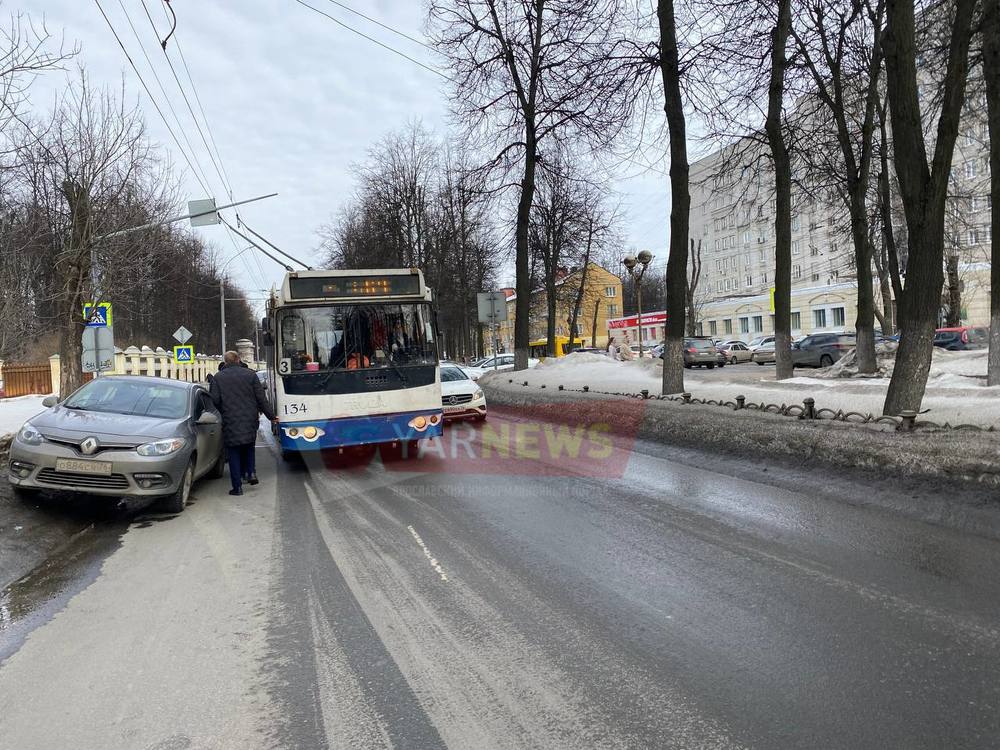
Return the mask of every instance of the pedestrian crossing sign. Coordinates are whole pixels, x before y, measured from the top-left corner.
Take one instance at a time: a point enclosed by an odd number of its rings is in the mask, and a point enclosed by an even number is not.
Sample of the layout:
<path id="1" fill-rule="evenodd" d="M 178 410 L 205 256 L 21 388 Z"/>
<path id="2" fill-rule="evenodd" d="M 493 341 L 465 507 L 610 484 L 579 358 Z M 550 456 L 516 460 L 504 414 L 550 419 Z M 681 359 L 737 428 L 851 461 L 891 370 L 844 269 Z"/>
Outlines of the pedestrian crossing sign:
<path id="1" fill-rule="evenodd" d="M 84 304 L 83 311 L 83 315 L 87 327 L 99 328 L 112 326 L 112 306 L 110 302 L 103 302 L 95 304 L 92 302 Z"/>
<path id="2" fill-rule="evenodd" d="M 190 345 L 173 346 L 174 358 L 175 363 L 182 364 L 190 364 L 194 362 L 194 347 Z"/>

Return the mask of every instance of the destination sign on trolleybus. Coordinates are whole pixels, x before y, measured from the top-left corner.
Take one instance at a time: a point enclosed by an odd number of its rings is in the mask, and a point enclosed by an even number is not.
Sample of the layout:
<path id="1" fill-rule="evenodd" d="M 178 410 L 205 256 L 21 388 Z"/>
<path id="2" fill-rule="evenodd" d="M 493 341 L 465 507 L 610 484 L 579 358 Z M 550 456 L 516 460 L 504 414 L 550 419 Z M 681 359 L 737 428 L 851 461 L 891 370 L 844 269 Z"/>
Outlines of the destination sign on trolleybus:
<path id="1" fill-rule="evenodd" d="M 288 278 L 290 299 L 383 297 L 401 295 L 418 295 L 422 293 L 419 274 L 386 274 L 382 275 L 308 276 Z"/>

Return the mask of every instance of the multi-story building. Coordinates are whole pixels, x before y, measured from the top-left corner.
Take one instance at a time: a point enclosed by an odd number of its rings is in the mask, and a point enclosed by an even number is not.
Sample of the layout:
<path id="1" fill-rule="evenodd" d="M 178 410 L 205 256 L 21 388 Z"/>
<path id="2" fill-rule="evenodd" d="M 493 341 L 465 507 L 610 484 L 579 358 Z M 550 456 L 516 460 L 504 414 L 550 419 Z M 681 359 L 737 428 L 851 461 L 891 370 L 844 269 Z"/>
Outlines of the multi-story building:
<path id="1" fill-rule="evenodd" d="M 582 267 L 566 269 L 556 284 L 556 337 L 568 337 L 574 308 L 579 300 L 575 337 L 580 346 L 593 346 L 602 347 L 607 345 L 608 320 L 622 314 L 622 280 L 598 264 L 590 262 L 584 275 Z M 532 343 L 546 340 L 548 316 L 546 289 L 537 289 L 531 294 L 529 324 L 529 338 Z M 507 319 L 499 325 L 499 343 L 502 350 L 513 351 L 516 295 L 512 290 L 506 295 Z"/>

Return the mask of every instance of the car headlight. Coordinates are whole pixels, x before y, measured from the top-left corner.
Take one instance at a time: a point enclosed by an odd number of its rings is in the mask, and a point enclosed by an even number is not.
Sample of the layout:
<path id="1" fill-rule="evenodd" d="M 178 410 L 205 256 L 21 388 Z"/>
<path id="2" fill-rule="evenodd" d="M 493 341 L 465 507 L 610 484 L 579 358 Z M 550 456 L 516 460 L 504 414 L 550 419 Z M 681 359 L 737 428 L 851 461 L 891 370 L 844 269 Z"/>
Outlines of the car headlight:
<path id="1" fill-rule="evenodd" d="M 38 430 L 29 422 L 25 422 L 21 428 L 17 435 L 18 440 L 25 444 L 34 446 L 39 445 L 43 442 L 44 438 Z"/>
<path id="2" fill-rule="evenodd" d="M 477 400 L 483 398 L 484 393 L 481 389 L 477 389 L 474 393 L 473 396 L 473 400 Z"/>
<path id="3" fill-rule="evenodd" d="M 182 438 L 171 438 L 140 445 L 137 449 L 138 454 L 142 456 L 165 456 L 173 454 L 180 450 L 186 445 L 186 441 Z"/>

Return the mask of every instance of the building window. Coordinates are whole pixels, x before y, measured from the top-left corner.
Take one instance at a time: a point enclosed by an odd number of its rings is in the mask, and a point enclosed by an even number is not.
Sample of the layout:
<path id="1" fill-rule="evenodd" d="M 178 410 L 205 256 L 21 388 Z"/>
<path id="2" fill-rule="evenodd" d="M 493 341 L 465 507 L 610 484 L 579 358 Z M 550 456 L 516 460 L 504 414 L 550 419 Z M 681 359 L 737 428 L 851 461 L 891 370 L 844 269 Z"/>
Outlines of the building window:
<path id="1" fill-rule="evenodd" d="M 717 272 L 721 272 L 723 269 L 723 263 L 722 259 L 717 259 L 716 262 Z"/>
<path id="2" fill-rule="evenodd" d="M 749 267 L 751 261 L 751 257 L 749 253 L 744 254 L 744 263 L 746 267 Z"/>
<path id="3" fill-rule="evenodd" d="M 583 331 L 582 330 L 582 326 L 580 323 L 576 323 L 574 327 L 576 337 L 582 335 Z"/>
<path id="4" fill-rule="evenodd" d="M 845 326 L 846 319 L 845 308 L 841 307 L 836 307 L 831 310 L 832 313 L 833 327 L 841 328 Z"/>
<path id="5" fill-rule="evenodd" d="M 810 256 L 813 257 L 818 257 L 820 253 L 819 248 L 815 246 L 811 246 L 810 249 Z"/>
<path id="6" fill-rule="evenodd" d="M 715 250 L 717 251 L 721 249 L 721 240 L 716 239 L 718 240 L 715 240 Z"/>
<path id="7" fill-rule="evenodd" d="M 825 309 L 818 309 L 813 311 L 814 317 L 814 328 L 825 328 L 827 324 L 827 318 Z"/>
<path id="8" fill-rule="evenodd" d="M 605 290 L 605 295 L 609 298 L 616 298 L 616 288 L 613 286 L 608 286 Z"/>
<path id="9" fill-rule="evenodd" d="M 763 332 L 763 318 L 760 314 L 756 316 L 753 316 L 753 329 L 755 333 Z"/>
<path id="10" fill-rule="evenodd" d="M 796 279 L 801 278 L 802 274 L 801 267 L 800 265 L 792 265 L 792 277 Z"/>
<path id="11" fill-rule="evenodd" d="M 723 283 L 721 280 L 717 281 L 717 293 L 719 293 L 723 292 Z"/>
<path id="12" fill-rule="evenodd" d="M 791 220 L 791 231 L 799 231 L 801 226 L 800 217 L 796 215 Z"/>
<path id="13" fill-rule="evenodd" d="M 751 234 L 748 230 L 743 233 L 743 242 L 746 246 L 747 245 L 751 244 Z"/>
<path id="14" fill-rule="evenodd" d="M 811 276 L 811 281 L 814 282 L 818 282 L 820 279 L 820 275 L 817 273 L 813 273 Z"/>
<path id="15" fill-rule="evenodd" d="M 790 326 L 791 330 L 796 331 L 801 330 L 801 317 L 800 312 L 791 312 L 790 317 Z"/>
<path id="16" fill-rule="evenodd" d="M 977 196 L 971 196 L 969 199 L 969 210 L 973 212 L 977 211 L 979 207 L 979 202 Z"/>
<path id="17" fill-rule="evenodd" d="M 767 242 L 768 236 L 766 228 L 760 228 L 758 236 L 758 244 L 762 244 Z"/>
<path id="18" fill-rule="evenodd" d="M 965 161 L 965 177 L 968 179 L 975 178 L 977 173 L 977 168 L 975 160 Z"/>
<path id="19" fill-rule="evenodd" d="M 717 336 L 717 322 L 713 320 L 709 322 L 709 330 L 711 336 Z"/>
<path id="20" fill-rule="evenodd" d="M 723 321 L 724 325 L 724 334 L 731 335 L 733 331 L 732 320 L 730 319 L 726 319 Z"/>
<path id="21" fill-rule="evenodd" d="M 739 317 L 740 327 L 741 333 L 746 334 L 750 332 L 750 322 L 748 317 Z"/>
<path id="22" fill-rule="evenodd" d="M 607 305 L 607 316 L 611 318 L 617 317 L 618 313 L 618 308 L 617 304 L 612 303 Z"/>
<path id="23" fill-rule="evenodd" d="M 701 336 L 703 335 L 703 324 L 700 322 L 696 324 L 696 335 Z"/>
<path id="24" fill-rule="evenodd" d="M 800 254 L 800 243 L 797 239 L 791 243 L 792 255 L 796 255 Z"/>
<path id="25" fill-rule="evenodd" d="M 747 275 L 745 279 L 745 283 L 746 287 L 751 287 L 753 284 L 753 278 L 751 275 Z"/>
<path id="26" fill-rule="evenodd" d="M 978 230 L 975 228 L 971 228 L 967 230 L 967 242 L 969 246 L 974 246 L 979 244 L 979 239 Z"/>

